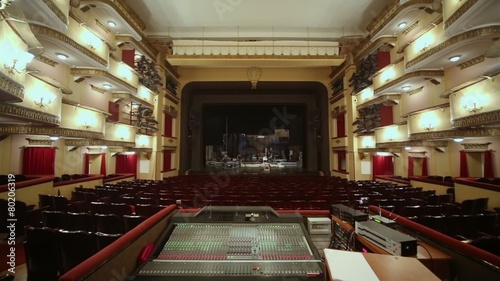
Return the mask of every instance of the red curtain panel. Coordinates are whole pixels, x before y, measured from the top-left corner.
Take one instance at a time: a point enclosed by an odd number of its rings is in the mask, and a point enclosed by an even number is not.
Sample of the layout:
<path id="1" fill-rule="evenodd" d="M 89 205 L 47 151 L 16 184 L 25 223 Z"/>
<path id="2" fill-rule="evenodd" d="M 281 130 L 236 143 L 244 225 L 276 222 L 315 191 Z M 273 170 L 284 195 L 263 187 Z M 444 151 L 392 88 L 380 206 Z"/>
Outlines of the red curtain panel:
<path id="1" fill-rule="evenodd" d="M 460 177 L 468 177 L 467 157 L 467 156 L 466 152 L 462 150 L 461 152 L 460 150 Z"/>
<path id="2" fill-rule="evenodd" d="M 342 164 L 343 163 L 341 162 L 346 161 L 346 151 L 339 151 L 338 154 L 338 170 L 341 171 L 346 171 L 346 170 L 345 166 L 343 169 Z"/>
<path id="3" fill-rule="evenodd" d="M 427 157 L 425 157 L 421 160 L 423 161 L 422 166 L 422 176 L 428 176 L 428 161 Z"/>
<path id="4" fill-rule="evenodd" d="M 163 153 L 163 171 L 170 171 L 172 169 L 171 164 L 171 156 L 172 152 L 169 150 L 164 150 Z"/>
<path id="5" fill-rule="evenodd" d="M 54 175 L 55 157 L 56 148 L 44 147 L 26 147 L 23 151 L 23 158 L 22 171 L 24 175 Z"/>
<path id="6" fill-rule="evenodd" d="M 413 157 L 409 156 L 408 159 L 408 178 L 413 176 L 414 174 L 414 161 Z"/>
<path id="7" fill-rule="evenodd" d="M 126 174 L 132 174 L 136 175 L 137 171 L 137 155 L 135 154 L 129 154 L 125 155 L 116 155 L 116 168 L 115 172 L 121 174 L 119 173 Z"/>
<path id="8" fill-rule="evenodd" d="M 345 111 L 344 113 L 340 113 L 336 118 L 337 128 L 337 137 L 342 137 L 346 136 L 345 123 Z"/>
<path id="9" fill-rule="evenodd" d="M 168 137 L 172 137 L 173 135 L 173 119 L 171 115 L 167 114 L 165 114 L 164 123 L 165 121 L 164 128 L 164 136 Z"/>
<path id="10" fill-rule="evenodd" d="M 104 176 L 106 176 L 106 153 L 102 153 L 101 157 L 101 161 L 100 174 Z"/>
<path id="11" fill-rule="evenodd" d="M 372 177 L 374 180 L 376 175 L 393 175 L 394 173 L 393 158 L 392 156 L 379 156 L 375 155 L 377 156 L 373 156 L 373 173 Z"/>
<path id="12" fill-rule="evenodd" d="M 84 174 L 87 175 L 91 172 L 89 170 L 90 168 L 89 169 L 90 161 L 90 154 L 86 153 L 84 159 Z"/>
<path id="13" fill-rule="evenodd" d="M 484 177 L 487 178 L 494 178 L 494 171 L 493 166 L 492 151 L 490 150 L 488 150 L 484 152 Z"/>

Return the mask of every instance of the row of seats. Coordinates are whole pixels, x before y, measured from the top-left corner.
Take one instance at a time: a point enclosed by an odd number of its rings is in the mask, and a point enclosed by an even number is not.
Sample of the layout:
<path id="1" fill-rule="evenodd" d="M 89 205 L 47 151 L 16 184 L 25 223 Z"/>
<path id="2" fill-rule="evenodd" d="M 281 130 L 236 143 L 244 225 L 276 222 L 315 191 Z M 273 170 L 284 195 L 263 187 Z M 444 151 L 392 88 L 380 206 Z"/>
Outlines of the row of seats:
<path id="1" fill-rule="evenodd" d="M 26 239 L 24 243 L 24 247 L 27 260 L 28 281 L 54 281 L 58 280 L 59 276 L 65 273 L 100 250 L 104 248 L 119 238 L 122 234 L 107 234 L 98 232 L 57 230 L 46 227 L 35 227 L 27 226 L 25 230 L 26 234 Z"/>

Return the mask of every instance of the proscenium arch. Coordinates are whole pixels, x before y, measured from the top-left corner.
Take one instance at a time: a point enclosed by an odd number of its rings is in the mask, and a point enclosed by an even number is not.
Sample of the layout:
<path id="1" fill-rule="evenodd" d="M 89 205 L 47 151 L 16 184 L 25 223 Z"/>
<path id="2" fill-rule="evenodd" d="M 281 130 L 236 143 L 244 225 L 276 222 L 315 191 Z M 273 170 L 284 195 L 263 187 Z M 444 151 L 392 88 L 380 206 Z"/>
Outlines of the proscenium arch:
<path id="1" fill-rule="evenodd" d="M 328 99 L 328 91 L 324 84 L 317 82 L 259 82 L 256 89 L 251 89 L 250 81 L 241 81 L 239 82 L 190 82 L 183 87 L 181 97 L 181 124 L 180 147 L 180 165 L 179 170 L 181 174 L 188 170 L 199 171 L 204 169 L 204 151 L 202 135 L 203 130 L 202 113 L 204 105 L 265 104 L 304 104 L 306 113 L 305 120 L 305 154 L 304 165 L 307 172 L 314 172 L 320 170 L 329 172 L 329 160 Z"/>

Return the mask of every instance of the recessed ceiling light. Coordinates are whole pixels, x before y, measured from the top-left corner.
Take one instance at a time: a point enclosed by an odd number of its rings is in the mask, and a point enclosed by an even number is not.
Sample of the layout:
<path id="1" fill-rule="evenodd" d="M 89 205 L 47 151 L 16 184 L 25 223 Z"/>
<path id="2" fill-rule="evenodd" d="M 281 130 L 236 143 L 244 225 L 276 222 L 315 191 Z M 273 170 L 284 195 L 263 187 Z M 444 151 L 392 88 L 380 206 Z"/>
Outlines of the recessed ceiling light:
<path id="1" fill-rule="evenodd" d="M 455 56 L 453 56 L 448 59 L 452 62 L 455 62 L 459 60 L 460 60 L 461 56 L 459 55 Z"/>
<path id="2" fill-rule="evenodd" d="M 404 86 L 403 85 L 402 90 L 407 91 L 409 91 L 411 88 L 411 86 Z"/>
<path id="3" fill-rule="evenodd" d="M 402 22 L 398 24 L 398 26 L 399 28 L 403 28 L 407 26 L 407 23 L 406 22 Z"/>
<path id="4" fill-rule="evenodd" d="M 105 149 L 109 148 L 105 145 L 101 146 L 101 149 Z"/>
<path id="5" fill-rule="evenodd" d="M 455 142 L 459 143 L 463 141 L 463 138 L 457 138 L 453 139 Z"/>
<path id="6" fill-rule="evenodd" d="M 57 136 L 50 136 L 49 139 L 54 141 L 59 139 L 59 137 Z"/>
<path id="7" fill-rule="evenodd" d="M 109 84 L 104 84 L 102 85 L 104 89 L 111 89 L 112 86 Z"/>
<path id="8" fill-rule="evenodd" d="M 405 150 L 411 150 L 411 147 L 405 147 Z"/>
<path id="9" fill-rule="evenodd" d="M 112 21 L 108 21 L 108 25 L 113 28 L 116 27 L 116 23 Z"/>
<path id="10" fill-rule="evenodd" d="M 65 60 L 69 58 L 66 54 L 58 53 L 56 53 L 57 58 L 59 58 L 61 60 Z"/>

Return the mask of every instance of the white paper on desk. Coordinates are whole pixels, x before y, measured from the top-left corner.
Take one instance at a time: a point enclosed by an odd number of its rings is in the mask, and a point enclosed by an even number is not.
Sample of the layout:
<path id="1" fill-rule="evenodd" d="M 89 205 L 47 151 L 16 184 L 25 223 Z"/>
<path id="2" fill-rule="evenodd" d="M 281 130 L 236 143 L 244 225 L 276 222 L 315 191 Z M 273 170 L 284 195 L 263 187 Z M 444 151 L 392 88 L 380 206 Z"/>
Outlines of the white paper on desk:
<path id="1" fill-rule="evenodd" d="M 363 253 L 329 249 L 325 249 L 324 252 L 330 274 L 332 281 L 379 281 L 376 275 L 362 254 Z"/>

